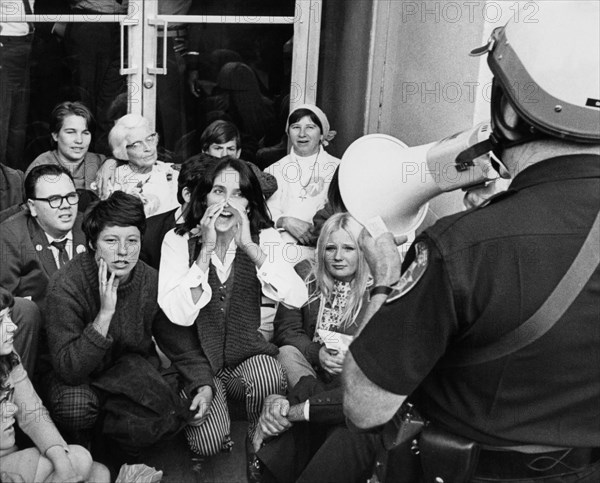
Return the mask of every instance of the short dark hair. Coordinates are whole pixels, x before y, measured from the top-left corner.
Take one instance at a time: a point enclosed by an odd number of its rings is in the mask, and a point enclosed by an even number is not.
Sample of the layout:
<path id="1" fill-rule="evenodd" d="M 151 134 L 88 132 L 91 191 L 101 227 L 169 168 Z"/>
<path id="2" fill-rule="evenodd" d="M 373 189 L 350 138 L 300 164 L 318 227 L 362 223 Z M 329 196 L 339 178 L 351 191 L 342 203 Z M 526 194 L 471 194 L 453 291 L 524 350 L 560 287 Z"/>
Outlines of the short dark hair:
<path id="1" fill-rule="evenodd" d="M 83 221 L 82 229 L 86 237 L 86 241 L 89 247 L 94 251 L 99 234 L 107 227 L 112 226 L 126 227 L 130 226 L 134 226 L 138 228 L 142 239 L 144 234 L 146 225 L 146 220 L 143 203 L 138 197 L 119 191 L 114 191 L 106 200 L 102 200 L 92 205 L 86 214 Z"/>
<path id="2" fill-rule="evenodd" d="M 26 177 L 24 183 L 25 196 L 28 200 L 36 197 L 36 186 L 40 178 L 48 176 L 49 177 L 57 177 L 63 174 L 69 177 L 74 184 L 72 175 L 67 169 L 60 165 L 50 164 L 45 164 L 33 167 Z"/>
<path id="3" fill-rule="evenodd" d="M 52 111 L 50 119 L 50 129 L 52 133 L 58 133 L 62 127 L 65 118 L 71 115 L 79 116 L 85 119 L 88 130 L 93 131 L 94 118 L 89 108 L 80 102 L 71 102 L 67 101 L 59 104 Z"/>
<path id="4" fill-rule="evenodd" d="M 211 144 L 224 144 L 234 140 L 239 150 L 241 147 L 241 136 L 237 127 L 231 122 L 224 120 L 216 120 L 206 127 L 202 133 L 200 139 L 200 144 L 202 152 L 207 152 Z"/>
<path id="5" fill-rule="evenodd" d="M 321 122 L 317 115 L 312 111 L 308 109 L 301 108 L 294 111 L 290 114 L 288 121 L 288 127 L 295 123 L 299 121 L 303 118 L 308 116 L 314 124 L 316 124 L 319 128 L 322 135 L 323 133 L 323 127 Z"/>
<path id="6" fill-rule="evenodd" d="M 193 191 L 189 209 L 185 215 L 184 225 L 175 231 L 181 235 L 190 231 L 197 226 L 207 208 L 206 199 L 212 188 L 217 175 L 226 168 L 231 168 L 239 173 L 239 184 L 242 194 L 248 201 L 248 212 L 251 234 L 257 236 L 261 229 L 272 227 L 273 225 L 268 208 L 266 204 L 259 180 L 246 161 L 229 156 L 222 158 L 206 171 L 200 182 Z"/>
<path id="7" fill-rule="evenodd" d="M 200 182 L 205 172 L 218 161 L 218 159 L 208 154 L 202 153 L 185 161 L 181 166 L 178 178 L 178 185 L 177 198 L 179 203 L 183 205 L 185 201 L 182 195 L 183 189 L 186 188 L 192 193 L 194 189 Z"/>
<path id="8" fill-rule="evenodd" d="M 11 292 L 0 286 L 0 311 L 1 311 L 7 308 L 12 308 L 14 305 L 14 297 Z"/>
<path id="9" fill-rule="evenodd" d="M 14 351 L 9 354 L 0 356 L 0 393 L 8 389 L 8 380 L 11 370 L 19 363 L 19 359 L 16 353 Z M 10 292 L 2 287 L 0 287 L 0 311 L 14 306 L 14 297 Z"/>

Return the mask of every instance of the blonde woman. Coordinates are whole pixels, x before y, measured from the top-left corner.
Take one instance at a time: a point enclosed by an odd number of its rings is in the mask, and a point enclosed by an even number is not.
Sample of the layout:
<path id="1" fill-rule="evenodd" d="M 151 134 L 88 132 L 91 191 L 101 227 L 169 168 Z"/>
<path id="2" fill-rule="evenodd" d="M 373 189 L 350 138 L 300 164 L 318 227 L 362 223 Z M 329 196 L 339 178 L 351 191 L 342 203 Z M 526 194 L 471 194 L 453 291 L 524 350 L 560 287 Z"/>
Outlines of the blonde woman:
<path id="1" fill-rule="evenodd" d="M 311 375 L 325 380 L 329 380 L 341 373 L 347 343 L 357 329 L 357 319 L 364 305 L 365 292 L 369 278 L 368 266 L 357 240 L 360 228 L 357 222 L 347 213 L 338 213 L 329 218 L 323 227 L 317 243 L 316 261 L 306 280 L 310 296 L 308 302 L 300 309 L 290 308 L 280 305 L 274 321 L 275 328 L 274 341 L 280 348 L 278 359 L 286 371 L 289 386 L 293 387 L 303 375 Z"/>

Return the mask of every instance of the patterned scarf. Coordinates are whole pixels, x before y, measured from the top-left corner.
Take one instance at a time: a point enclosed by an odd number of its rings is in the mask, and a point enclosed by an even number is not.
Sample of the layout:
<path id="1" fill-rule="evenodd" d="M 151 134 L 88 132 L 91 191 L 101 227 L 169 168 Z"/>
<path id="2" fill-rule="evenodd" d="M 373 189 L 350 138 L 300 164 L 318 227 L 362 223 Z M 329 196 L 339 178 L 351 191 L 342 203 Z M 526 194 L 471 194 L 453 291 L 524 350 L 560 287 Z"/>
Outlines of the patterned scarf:
<path id="1" fill-rule="evenodd" d="M 348 301 L 348 297 L 351 289 L 350 282 L 344 282 L 335 280 L 331 297 L 327 300 L 322 300 L 320 307 L 320 312 L 318 317 L 317 324 L 313 341 L 323 343 L 321 338 L 318 333 L 318 329 L 322 329 L 337 332 L 346 332 L 342 326 L 342 315 Z"/>

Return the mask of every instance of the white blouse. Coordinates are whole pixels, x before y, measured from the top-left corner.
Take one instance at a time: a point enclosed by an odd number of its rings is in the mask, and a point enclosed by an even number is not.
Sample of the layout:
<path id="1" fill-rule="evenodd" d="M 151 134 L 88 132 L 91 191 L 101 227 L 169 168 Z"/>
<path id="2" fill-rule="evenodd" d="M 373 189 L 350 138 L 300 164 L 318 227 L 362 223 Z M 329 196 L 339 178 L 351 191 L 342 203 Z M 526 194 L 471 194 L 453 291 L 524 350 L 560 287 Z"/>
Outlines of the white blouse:
<path id="1" fill-rule="evenodd" d="M 271 174 L 277 179 L 278 189 L 267 201 L 268 206 L 274 223 L 282 216 L 291 216 L 312 223 L 312 217 L 327 203 L 327 194 L 331 180 L 340 160 L 332 156 L 321 147 L 318 154 L 307 157 L 301 157 L 292 152 L 277 162 L 265 169 L 267 173 Z"/>
<path id="2" fill-rule="evenodd" d="M 115 180 L 114 189 L 123 191 L 136 196 L 140 198 L 144 204 L 144 210 L 147 217 L 158 215 L 177 208 L 180 206 L 177 198 L 178 180 L 179 171 L 173 169 L 172 165 L 161 161 L 157 161 L 149 173 L 139 173 L 133 170 L 129 164 L 117 167 L 115 171 Z"/>
<path id="3" fill-rule="evenodd" d="M 189 267 L 189 251 L 188 246 L 189 234 L 177 235 L 173 229 L 166 234 L 162 244 L 159 274 L 158 303 L 170 320 L 177 325 L 190 326 L 194 323 L 201 309 L 208 304 L 212 296 L 212 290 L 208 282 L 208 272 L 204 272 L 195 262 Z M 294 254 L 288 257 L 286 253 L 286 246 L 277 230 L 271 228 L 260 231 L 258 244 L 267 256 L 260 269 L 256 269 L 263 296 L 290 307 L 299 308 L 307 302 L 308 294 L 306 285 L 293 268 Z M 223 263 L 213 252 L 210 263 L 214 266 L 220 280 L 224 282 L 229 276 L 237 249 L 233 239 Z M 192 299 L 191 288 L 202 287 L 202 294 L 195 304 Z"/>

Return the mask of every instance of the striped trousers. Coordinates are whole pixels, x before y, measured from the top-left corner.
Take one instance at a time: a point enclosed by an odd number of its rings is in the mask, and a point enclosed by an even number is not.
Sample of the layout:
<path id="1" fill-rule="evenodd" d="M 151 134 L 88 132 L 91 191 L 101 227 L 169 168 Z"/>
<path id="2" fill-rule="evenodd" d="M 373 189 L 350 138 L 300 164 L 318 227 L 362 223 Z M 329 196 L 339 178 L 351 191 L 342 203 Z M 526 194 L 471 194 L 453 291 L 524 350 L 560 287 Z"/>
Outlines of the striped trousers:
<path id="1" fill-rule="evenodd" d="M 230 430 L 231 422 L 226 399 L 244 400 L 249 421 L 248 434 L 250 441 L 254 434 L 260 415 L 264 399 L 271 394 L 285 394 L 286 388 L 286 377 L 281 366 L 274 357 L 263 355 L 258 355 L 250 358 L 233 368 L 225 368 L 221 370 L 214 376 L 213 383 L 215 388 L 207 419 L 199 426 L 186 426 L 185 433 L 189 446 L 195 453 L 208 456 L 216 454 L 231 447 L 230 436 Z"/>

